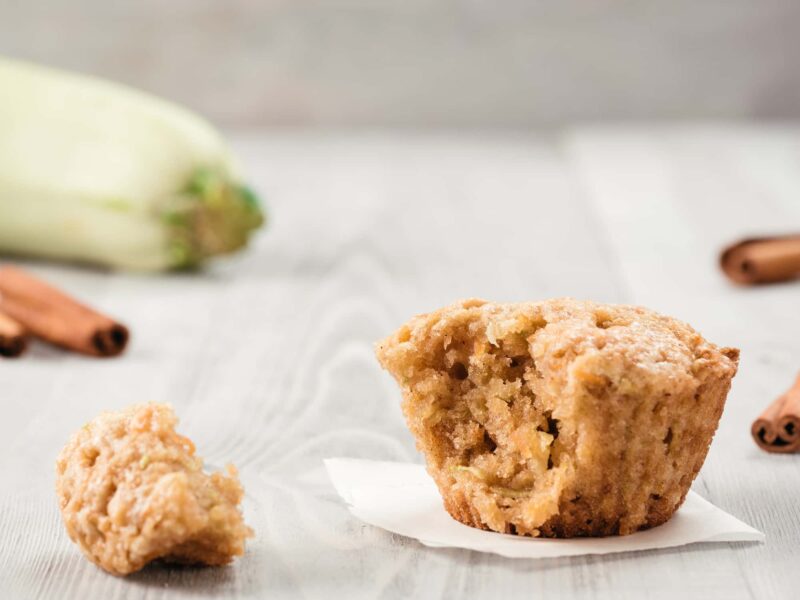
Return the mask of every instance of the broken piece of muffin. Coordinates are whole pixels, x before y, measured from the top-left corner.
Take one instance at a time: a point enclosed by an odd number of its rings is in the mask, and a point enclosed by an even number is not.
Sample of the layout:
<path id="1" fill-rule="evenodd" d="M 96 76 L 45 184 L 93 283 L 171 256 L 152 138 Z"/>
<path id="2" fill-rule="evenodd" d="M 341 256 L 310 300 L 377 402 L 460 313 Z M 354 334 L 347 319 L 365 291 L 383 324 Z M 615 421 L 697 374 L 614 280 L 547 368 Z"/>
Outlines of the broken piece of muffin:
<path id="1" fill-rule="evenodd" d="M 245 539 L 254 534 L 245 524 L 238 506 L 244 494 L 233 465 L 227 466 L 227 473 L 205 474 L 192 442 L 174 431 L 177 419 L 169 405 L 148 404 L 133 406 L 119 412 L 104 412 L 74 434 L 58 456 L 56 485 L 63 521 L 70 537 L 90 560 L 112 574 L 125 575 L 137 571 L 155 559 L 188 564 L 225 565 L 244 553 Z"/>
<path id="2" fill-rule="evenodd" d="M 557 537 L 624 535 L 666 522 L 682 503 L 705 458 L 738 365 L 738 349 L 715 347 L 684 323 L 639 307 L 601 304 L 564 299 L 515 304 L 495 304 L 473 299 L 462 301 L 432 313 L 416 317 L 377 345 L 377 358 L 401 385 L 405 417 L 452 517 L 473 527 L 523 535 Z"/>

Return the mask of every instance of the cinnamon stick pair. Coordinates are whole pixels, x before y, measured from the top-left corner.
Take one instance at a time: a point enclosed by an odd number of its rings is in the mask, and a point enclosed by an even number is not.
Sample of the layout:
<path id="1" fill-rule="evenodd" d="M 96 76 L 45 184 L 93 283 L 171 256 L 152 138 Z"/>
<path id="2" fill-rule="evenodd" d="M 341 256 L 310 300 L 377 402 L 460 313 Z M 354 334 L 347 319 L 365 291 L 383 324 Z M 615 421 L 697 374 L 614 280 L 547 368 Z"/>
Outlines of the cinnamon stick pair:
<path id="1" fill-rule="evenodd" d="M 730 246 L 723 251 L 720 257 L 720 265 L 724 273 L 734 282 L 745 285 L 750 285 L 786 281 L 800 276 L 800 234 L 774 237 L 746 239 Z"/>
<path id="2" fill-rule="evenodd" d="M 782 453 L 790 453 L 800 451 L 800 376 L 799 374 L 793 386 L 770 405 L 752 424 L 751 432 L 756 443 L 763 449 L 769 452 Z"/>
<path id="3" fill-rule="evenodd" d="M 7 355 L 18 355 L 25 349 L 24 341 L 26 332 L 58 346 L 89 355 L 105 357 L 118 355 L 124 350 L 129 336 L 127 328 L 119 323 L 82 304 L 55 288 L 15 267 L 8 266 L 0 268 L 0 355 L 5 344 L 9 349 Z"/>

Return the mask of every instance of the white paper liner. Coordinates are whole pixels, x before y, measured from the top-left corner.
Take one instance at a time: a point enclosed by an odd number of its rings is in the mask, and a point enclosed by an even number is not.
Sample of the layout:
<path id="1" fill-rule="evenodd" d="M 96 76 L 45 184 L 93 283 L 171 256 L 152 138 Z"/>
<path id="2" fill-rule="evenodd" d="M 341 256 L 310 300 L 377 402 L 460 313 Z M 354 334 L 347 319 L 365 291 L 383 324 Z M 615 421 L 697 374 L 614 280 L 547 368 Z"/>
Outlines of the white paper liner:
<path id="1" fill-rule="evenodd" d="M 336 490 L 348 505 L 350 512 L 364 522 L 397 534 L 416 539 L 426 546 L 460 548 L 496 554 L 512 558 L 543 558 L 624 552 L 672 547 L 701 542 L 764 541 L 764 534 L 749 526 L 690 491 L 683 505 L 668 522 L 658 527 L 629 535 L 598 538 L 549 539 L 508 535 L 471 528 L 452 519 L 445 510 L 438 490 L 422 465 L 343 458 L 329 458 L 324 461 L 330 478 Z"/>

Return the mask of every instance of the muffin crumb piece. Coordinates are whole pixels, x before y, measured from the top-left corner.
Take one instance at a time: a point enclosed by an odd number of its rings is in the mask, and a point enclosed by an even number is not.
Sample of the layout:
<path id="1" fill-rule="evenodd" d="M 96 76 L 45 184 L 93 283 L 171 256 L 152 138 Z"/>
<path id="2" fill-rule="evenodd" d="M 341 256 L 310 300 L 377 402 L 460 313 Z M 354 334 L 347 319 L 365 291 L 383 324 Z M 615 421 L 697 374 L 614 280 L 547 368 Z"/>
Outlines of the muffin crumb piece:
<path id="1" fill-rule="evenodd" d="M 244 523 L 238 506 L 244 494 L 233 465 L 228 465 L 226 473 L 206 474 L 190 440 L 175 432 L 176 416 L 169 405 L 147 404 L 133 406 L 116 413 L 103 413 L 76 432 L 62 450 L 57 461 L 57 490 L 63 521 L 70 537 L 90 560 L 112 574 L 126 575 L 139 570 L 153 560 L 190 564 L 225 565 L 244 553 L 245 539 L 254 534 Z"/>

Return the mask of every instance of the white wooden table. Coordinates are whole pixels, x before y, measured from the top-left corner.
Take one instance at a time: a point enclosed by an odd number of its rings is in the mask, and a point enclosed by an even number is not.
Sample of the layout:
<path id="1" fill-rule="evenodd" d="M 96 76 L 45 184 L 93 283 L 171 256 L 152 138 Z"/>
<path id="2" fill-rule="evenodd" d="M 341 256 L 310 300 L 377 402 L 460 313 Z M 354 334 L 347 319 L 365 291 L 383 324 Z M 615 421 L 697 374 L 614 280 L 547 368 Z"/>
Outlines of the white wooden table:
<path id="1" fill-rule="evenodd" d="M 134 335 L 128 354 L 118 360 L 93 361 L 36 344 L 24 359 L 0 363 L 0 596 L 10 598 L 342 597 L 607 598 L 792 598 L 800 553 L 800 456 L 773 456 L 760 452 L 748 437 L 751 419 L 789 384 L 800 367 L 800 283 L 757 289 L 735 289 L 720 277 L 714 264 L 720 244 L 745 234 L 800 229 L 800 129 L 794 127 L 696 126 L 587 129 L 549 136 L 366 134 L 233 136 L 245 167 L 267 200 L 272 222 L 250 251 L 199 274 L 137 276 L 31 263 L 30 268 L 131 324 Z M 413 315 L 468 295 L 503 301 L 562 296 L 642 304 L 687 320 L 714 342 L 741 347 L 742 360 L 717 437 L 694 489 L 709 500 L 766 533 L 766 544 L 704 544 L 663 551 L 540 561 L 513 560 L 465 551 L 432 549 L 355 521 L 326 479 L 321 460 L 331 455 L 419 461 L 399 412 L 399 391 L 373 358 L 371 344 Z M 229 569 L 151 568 L 122 580 L 108 575 L 86 561 L 68 539 L 60 523 L 53 486 L 55 456 L 71 432 L 100 411 L 149 400 L 172 402 L 181 418 L 179 430 L 192 438 L 209 464 L 238 464 L 246 490 L 245 516 L 257 533 L 244 556 Z"/>

